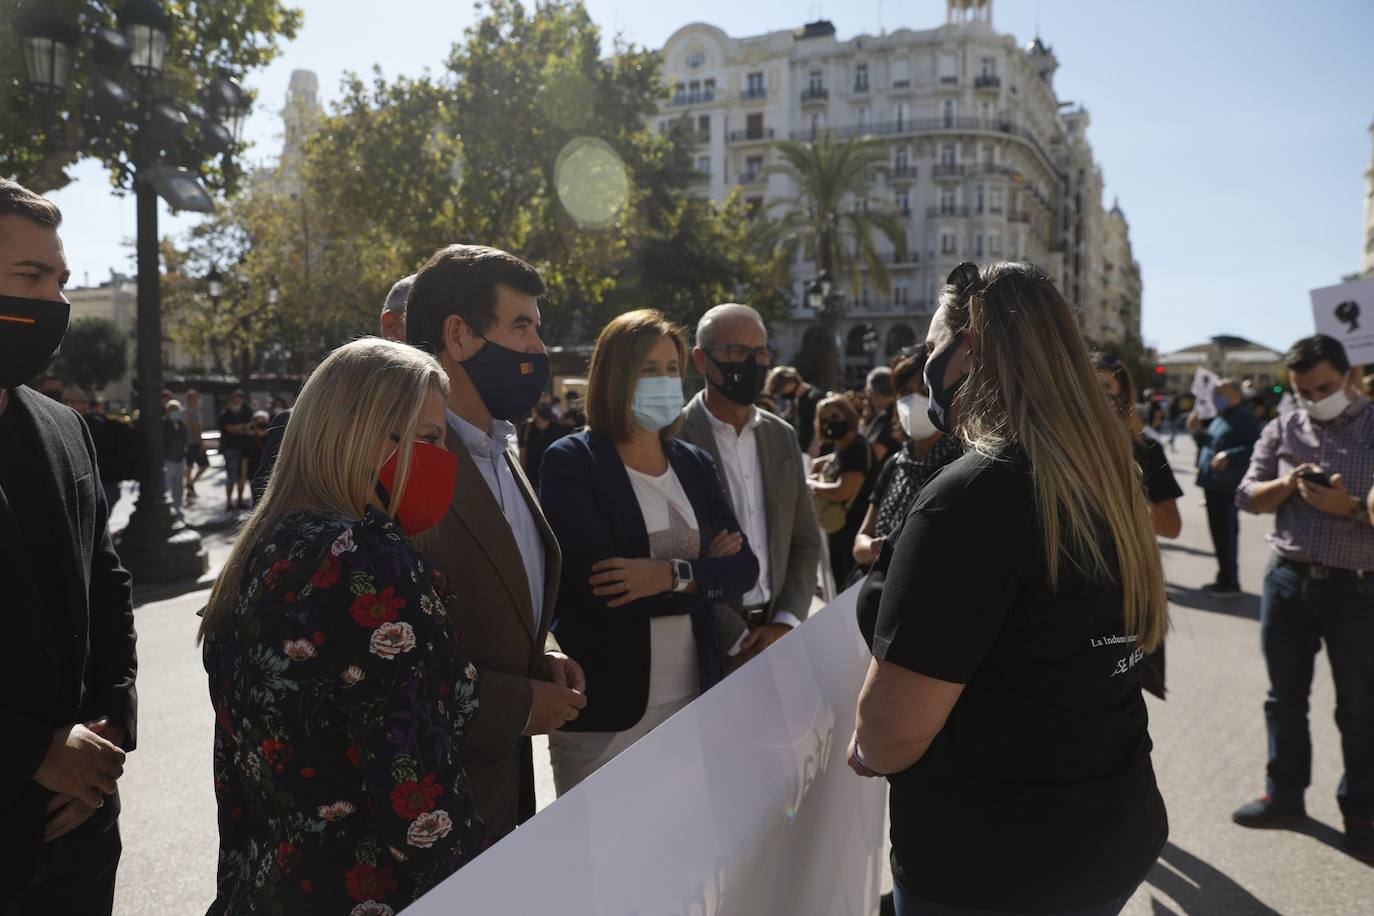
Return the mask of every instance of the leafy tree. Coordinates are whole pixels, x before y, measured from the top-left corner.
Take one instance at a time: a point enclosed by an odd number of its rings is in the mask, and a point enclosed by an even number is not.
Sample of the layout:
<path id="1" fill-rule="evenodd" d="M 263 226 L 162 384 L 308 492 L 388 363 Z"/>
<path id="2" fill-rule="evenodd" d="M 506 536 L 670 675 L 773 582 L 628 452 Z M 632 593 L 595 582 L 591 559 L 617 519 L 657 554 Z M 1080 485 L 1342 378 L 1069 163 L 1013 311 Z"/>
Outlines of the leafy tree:
<path id="1" fill-rule="evenodd" d="M 765 227 L 763 243 L 774 252 L 772 277 L 780 285 L 802 253 L 837 285 L 846 280 L 853 299 L 858 299 L 865 271 L 871 286 L 883 292 L 890 286 L 889 274 L 877 247 L 877 234 L 883 235 L 898 252 L 905 252 L 906 232 L 891 205 L 872 196 L 869 175 L 884 168 L 888 153 L 878 141 L 855 138 L 839 143 L 826 134 L 815 142 L 778 141 L 773 145 L 783 161 L 764 167 L 763 174 L 784 174 L 798 189 L 796 196 L 772 202 L 768 209 L 781 208 L 784 212 Z M 833 387 L 836 375 L 837 354 L 833 343 L 840 312 L 829 306 L 819 316 L 826 344 L 821 365 L 821 384 Z"/>
<path id="2" fill-rule="evenodd" d="M 40 192 L 61 188 L 71 181 L 67 170 L 81 158 L 93 156 L 106 164 L 116 187 L 131 188 L 134 129 L 128 119 L 102 118 L 88 95 L 96 69 L 91 43 L 95 25 L 116 28 L 120 0 L 0 0 L 0 117 L 0 172 Z M 268 64 L 280 50 L 280 39 L 294 39 L 302 20 L 301 13 L 276 0 L 170 0 L 162 6 L 172 21 L 159 97 L 169 98 L 181 107 L 196 103 L 201 88 L 224 71 L 240 74 Z M 20 16 L 40 7 L 58 9 L 69 21 L 81 23 L 80 45 L 74 57 L 71 78 L 64 97 L 51 104 L 35 100 L 28 86 L 15 24 Z M 175 150 L 177 164 L 200 170 L 213 186 L 222 186 L 228 177 L 188 143 Z"/>
<path id="3" fill-rule="evenodd" d="M 124 376 L 128 368 L 128 336 L 111 320 L 99 317 L 80 318 L 71 323 L 63 339 L 60 351 L 54 363 L 53 373 L 65 381 L 73 382 L 89 391 L 102 388 Z"/>

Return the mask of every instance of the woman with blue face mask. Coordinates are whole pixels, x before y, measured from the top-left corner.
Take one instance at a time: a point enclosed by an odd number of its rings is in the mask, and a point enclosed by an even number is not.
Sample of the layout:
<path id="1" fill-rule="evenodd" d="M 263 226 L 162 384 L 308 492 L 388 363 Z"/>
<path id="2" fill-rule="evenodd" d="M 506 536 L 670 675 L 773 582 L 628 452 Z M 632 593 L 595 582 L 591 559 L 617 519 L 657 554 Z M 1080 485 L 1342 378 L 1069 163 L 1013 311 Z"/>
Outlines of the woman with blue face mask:
<path id="1" fill-rule="evenodd" d="M 721 679 L 726 668 L 713 605 L 740 600 L 756 583 L 759 565 L 740 529 L 709 453 L 673 438 L 684 402 L 682 375 L 687 353 L 684 332 L 658 311 L 640 310 L 621 315 L 604 328 L 591 358 L 586 402 L 587 428 L 549 445 L 541 467 L 540 501 L 564 554 L 554 631 L 562 648 L 583 663 L 587 704 L 578 717 L 550 735 L 550 753 L 556 788 L 560 796 Z"/>

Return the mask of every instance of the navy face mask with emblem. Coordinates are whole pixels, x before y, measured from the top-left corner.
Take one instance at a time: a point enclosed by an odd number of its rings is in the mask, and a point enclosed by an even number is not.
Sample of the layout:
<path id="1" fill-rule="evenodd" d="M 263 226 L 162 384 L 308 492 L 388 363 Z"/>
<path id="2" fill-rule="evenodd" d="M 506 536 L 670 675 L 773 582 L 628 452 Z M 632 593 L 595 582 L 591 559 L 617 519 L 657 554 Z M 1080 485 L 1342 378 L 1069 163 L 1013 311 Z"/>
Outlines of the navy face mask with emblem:
<path id="1" fill-rule="evenodd" d="M 514 350 L 487 339 L 485 345 L 471 357 L 461 363 L 487 408 L 494 418 L 508 421 L 525 414 L 537 404 L 546 387 L 550 372 L 550 361 L 547 353 L 527 353 Z"/>
<path id="2" fill-rule="evenodd" d="M 960 331 L 946 348 L 929 358 L 923 370 L 923 376 L 927 389 L 930 393 L 930 404 L 928 410 L 928 416 L 937 429 L 946 434 L 950 432 L 948 418 L 955 397 L 968 378 L 967 372 L 946 387 L 943 382 L 949 364 L 963 342 L 965 335 Z"/>
<path id="3" fill-rule="evenodd" d="M 68 326 L 71 306 L 66 302 L 7 296 L 0 296 L 0 388 L 16 388 L 44 372 L 55 358 Z"/>

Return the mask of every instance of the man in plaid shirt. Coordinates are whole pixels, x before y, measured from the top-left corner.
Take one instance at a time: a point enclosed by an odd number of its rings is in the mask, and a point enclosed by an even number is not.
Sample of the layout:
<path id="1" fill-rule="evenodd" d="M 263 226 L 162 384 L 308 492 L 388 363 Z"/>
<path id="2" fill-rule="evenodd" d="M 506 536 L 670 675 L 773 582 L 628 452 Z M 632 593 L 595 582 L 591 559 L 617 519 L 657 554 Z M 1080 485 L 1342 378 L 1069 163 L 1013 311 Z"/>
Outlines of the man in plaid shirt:
<path id="1" fill-rule="evenodd" d="M 1236 497 L 1238 507 L 1253 513 L 1276 512 L 1275 531 L 1269 538 L 1275 553 L 1266 575 L 1261 604 L 1261 638 L 1271 686 L 1265 706 L 1269 751 L 1265 796 L 1238 809 L 1232 819 L 1247 827 L 1292 826 L 1305 820 L 1303 794 L 1310 781 L 1311 748 L 1307 713 L 1315 656 L 1324 640 L 1331 664 L 1337 699 L 1336 720 L 1342 735 L 1345 770 L 1338 792 L 1349 853 L 1374 864 L 1374 527 L 1366 504 L 1374 478 L 1374 405 L 1360 393 L 1359 377 L 1338 340 L 1319 334 L 1297 342 L 1284 358 L 1300 408 L 1278 418 L 1264 428 Z"/>

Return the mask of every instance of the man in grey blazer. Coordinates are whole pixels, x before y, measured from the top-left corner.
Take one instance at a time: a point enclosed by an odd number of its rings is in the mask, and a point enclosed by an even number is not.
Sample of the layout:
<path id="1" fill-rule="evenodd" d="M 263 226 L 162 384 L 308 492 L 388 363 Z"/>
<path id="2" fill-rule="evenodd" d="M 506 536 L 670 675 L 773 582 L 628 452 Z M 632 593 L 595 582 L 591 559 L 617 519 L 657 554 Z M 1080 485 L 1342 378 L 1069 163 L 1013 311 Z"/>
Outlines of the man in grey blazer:
<path id="1" fill-rule="evenodd" d="M 693 361 L 708 385 L 684 408 L 681 438 L 708 451 L 716 461 L 721 480 L 741 526 L 760 561 L 760 576 L 754 589 L 745 595 L 740 607 L 718 609 L 724 646 L 743 663 L 778 639 L 808 615 L 815 590 L 822 546 L 795 432 L 784 420 L 754 406 L 771 363 L 766 329 L 756 310 L 741 304 L 723 304 L 710 309 L 698 323 Z"/>

